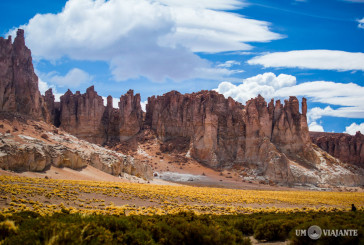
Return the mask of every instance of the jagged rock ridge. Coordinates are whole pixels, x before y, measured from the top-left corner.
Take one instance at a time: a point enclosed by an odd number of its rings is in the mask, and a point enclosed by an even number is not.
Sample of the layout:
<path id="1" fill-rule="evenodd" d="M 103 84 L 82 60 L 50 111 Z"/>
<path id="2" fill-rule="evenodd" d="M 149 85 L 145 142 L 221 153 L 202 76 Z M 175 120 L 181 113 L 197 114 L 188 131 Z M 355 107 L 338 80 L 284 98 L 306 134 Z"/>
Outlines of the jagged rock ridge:
<path id="1" fill-rule="evenodd" d="M 310 135 L 313 143 L 314 143 L 322 149 L 329 153 L 331 155 L 341 160 L 341 161 L 357 165 L 357 166 L 364 167 L 364 135 L 358 131 L 354 136 L 349 134 L 341 133 L 336 133 L 314 132 L 310 132 Z"/>
<path id="2" fill-rule="evenodd" d="M 214 168 L 229 168 L 233 166 L 243 166 L 251 170 L 250 174 L 260 178 L 265 178 L 282 183 L 298 183 L 348 185 L 357 185 L 364 182 L 362 171 L 350 169 L 322 151 L 313 145 L 310 139 L 306 118 L 307 108 L 306 99 L 302 99 L 302 113 L 299 112 L 299 103 L 296 97 L 291 97 L 282 104 L 279 100 L 274 104 L 273 99 L 268 103 L 260 96 L 247 102 L 245 106 L 214 91 L 203 91 L 185 95 L 172 91 L 161 96 L 148 98 L 146 115 L 146 124 L 151 127 L 162 141 L 167 143 L 176 139 L 187 144 L 190 156 L 207 165 Z"/>
<path id="3" fill-rule="evenodd" d="M 54 102 L 54 96 L 51 89 L 46 91 L 45 98 L 48 110 L 51 112 L 51 117 L 55 125 L 82 139 L 88 140 L 89 142 L 101 144 L 111 141 L 121 141 L 126 140 L 137 134 L 142 127 L 143 114 L 140 103 L 140 94 L 134 95 L 133 90 L 129 90 L 125 95 L 121 96 L 118 109 L 113 108 L 111 95 L 107 99 L 107 105 L 104 106 L 102 97 L 98 95 L 93 85 L 86 90 L 86 93 L 82 94 L 78 91 L 74 94 L 69 90 L 60 98 L 60 102 Z"/>

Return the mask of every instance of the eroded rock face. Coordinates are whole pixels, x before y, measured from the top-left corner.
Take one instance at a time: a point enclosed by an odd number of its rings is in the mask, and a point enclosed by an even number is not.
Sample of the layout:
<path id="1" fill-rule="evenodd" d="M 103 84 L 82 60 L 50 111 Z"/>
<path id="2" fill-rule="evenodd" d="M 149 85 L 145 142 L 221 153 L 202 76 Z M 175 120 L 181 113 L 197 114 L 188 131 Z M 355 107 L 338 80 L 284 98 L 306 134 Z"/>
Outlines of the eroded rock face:
<path id="1" fill-rule="evenodd" d="M 269 175 L 274 179 L 280 181 L 293 181 L 293 177 L 288 166 L 289 158 L 312 167 L 320 161 L 312 148 L 308 130 L 306 115 L 307 108 L 305 98 L 302 102 L 303 113 L 299 113 L 299 103 L 296 97 L 292 97 L 283 105 L 278 100 L 275 105 L 273 100 L 267 105 L 263 97 L 259 96 L 248 101 L 245 106 L 214 91 L 203 91 L 196 93 L 182 95 L 174 90 L 162 96 L 148 98 L 146 117 L 146 122 L 157 134 L 162 141 L 167 141 L 174 137 L 183 137 L 189 140 L 191 156 L 206 165 L 216 168 L 238 165 L 255 164 L 264 174 Z"/>
<path id="2" fill-rule="evenodd" d="M 98 95 L 93 85 L 86 90 L 86 93 L 82 94 L 78 91 L 74 94 L 69 90 L 62 96 L 60 103 L 54 102 L 54 97 L 52 90 L 48 90 L 44 97 L 48 109 L 51 113 L 51 117 L 53 124 L 80 138 L 93 143 L 102 144 L 107 142 L 124 141 L 134 136 L 141 130 L 143 123 L 143 114 L 140 103 L 140 94 L 134 95 L 133 90 L 129 90 L 126 94 L 120 97 L 119 109 L 113 108 L 111 95 L 107 99 L 107 105 L 104 106 L 102 97 Z"/>
<path id="3" fill-rule="evenodd" d="M 315 132 L 310 132 L 310 135 L 313 143 L 314 143 L 322 149 L 327 152 L 331 155 L 339 159 L 344 162 L 354 164 L 361 167 L 364 167 L 364 135 L 358 132 L 353 136 L 348 134 L 342 133 L 337 133 Z"/>
<path id="4" fill-rule="evenodd" d="M 35 119 L 48 121 L 49 119 L 47 111 L 42 97 L 38 89 L 38 78 L 34 72 L 32 61 L 31 52 L 25 45 L 24 34 L 23 30 L 19 29 L 17 32 L 17 36 L 12 44 L 11 36 L 7 39 L 0 37 L 0 110 L 3 111 L 15 112 L 29 116 Z"/>
<path id="5" fill-rule="evenodd" d="M 98 146 L 78 139 L 70 135 L 58 135 L 48 132 L 48 138 L 56 140 L 56 144 L 48 142 L 47 140 L 41 140 L 25 135 L 0 134 L 0 168 L 5 170 L 22 171 L 34 171 L 38 172 L 46 170 L 49 166 L 66 167 L 77 170 L 90 165 L 107 173 L 117 176 L 122 175 L 125 173 L 137 176 L 148 180 L 153 178 L 153 173 L 151 168 L 147 165 L 138 161 L 131 157 Z"/>
<path id="6" fill-rule="evenodd" d="M 167 141 L 175 137 L 187 139 L 185 142 L 191 145 L 191 156 L 197 159 L 203 163 L 213 167 L 220 167 L 223 165 L 231 165 L 236 161 L 243 160 L 241 150 L 245 144 L 245 125 L 243 121 L 244 113 L 242 105 L 232 99 L 226 100 L 223 95 L 213 92 L 203 91 L 196 93 L 183 95 L 176 91 L 172 91 L 162 96 L 148 98 L 148 102 L 146 110 L 146 122 L 152 129 L 156 131 L 159 138 L 163 141 Z"/>
<path id="7" fill-rule="evenodd" d="M 93 85 L 87 89 L 85 94 L 81 94 L 78 90 L 74 95 L 69 89 L 60 99 L 60 127 L 70 133 L 82 139 L 84 139 L 90 142 L 101 144 L 104 142 L 105 134 L 101 120 L 103 116 L 105 108 L 102 97 L 97 94 L 94 90 Z"/>

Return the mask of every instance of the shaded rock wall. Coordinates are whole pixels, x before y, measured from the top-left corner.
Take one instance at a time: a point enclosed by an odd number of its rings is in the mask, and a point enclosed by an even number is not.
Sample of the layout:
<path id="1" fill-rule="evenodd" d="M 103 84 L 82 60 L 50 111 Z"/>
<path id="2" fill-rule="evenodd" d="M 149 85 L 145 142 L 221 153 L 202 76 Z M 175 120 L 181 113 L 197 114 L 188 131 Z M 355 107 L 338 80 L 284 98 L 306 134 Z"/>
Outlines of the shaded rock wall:
<path id="1" fill-rule="evenodd" d="M 342 133 L 337 133 L 315 132 L 310 132 L 310 135 L 313 143 L 314 143 L 322 149 L 327 152 L 331 155 L 339 159 L 344 162 L 354 164 L 361 167 L 364 167 L 364 135 L 358 132 L 353 136 L 348 134 Z"/>
<path id="2" fill-rule="evenodd" d="M 86 90 L 86 93 L 82 94 L 78 91 L 74 94 L 69 90 L 60 98 L 60 103 L 54 102 L 54 97 L 51 90 L 48 90 L 45 95 L 45 99 L 48 110 L 51 112 L 51 117 L 55 125 L 80 138 L 93 143 L 103 144 L 111 141 L 124 141 L 134 136 L 141 130 L 143 122 L 143 114 L 140 103 L 140 94 L 134 95 L 133 90 L 129 90 L 126 94 L 120 97 L 119 108 L 113 108 L 111 95 L 107 99 L 107 105 L 104 106 L 102 97 L 98 95 L 93 85 Z"/>

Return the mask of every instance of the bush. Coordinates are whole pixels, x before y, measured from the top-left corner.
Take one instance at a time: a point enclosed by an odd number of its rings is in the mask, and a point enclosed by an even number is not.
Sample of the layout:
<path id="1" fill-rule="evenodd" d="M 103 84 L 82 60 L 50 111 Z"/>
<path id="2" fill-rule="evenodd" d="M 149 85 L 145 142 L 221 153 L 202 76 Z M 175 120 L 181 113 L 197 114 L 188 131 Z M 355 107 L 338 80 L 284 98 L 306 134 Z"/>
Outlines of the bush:
<path id="1" fill-rule="evenodd" d="M 15 224 L 14 221 L 6 220 L 2 222 L 0 222 L 0 240 L 2 240 L 9 236 L 11 236 L 17 233 L 18 228 Z"/>
<path id="2" fill-rule="evenodd" d="M 253 219 L 247 219 L 241 218 L 243 219 L 239 219 L 235 224 L 235 227 L 245 235 L 252 235 L 254 234 L 254 230 L 256 223 L 257 222 Z"/>
<path id="3" fill-rule="evenodd" d="M 274 241 L 286 240 L 285 239 L 285 232 L 282 228 L 280 219 L 276 221 L 268 221 L 258 225 L 255 230 L 254 235 L 255 238 L 259 240 Z"/>

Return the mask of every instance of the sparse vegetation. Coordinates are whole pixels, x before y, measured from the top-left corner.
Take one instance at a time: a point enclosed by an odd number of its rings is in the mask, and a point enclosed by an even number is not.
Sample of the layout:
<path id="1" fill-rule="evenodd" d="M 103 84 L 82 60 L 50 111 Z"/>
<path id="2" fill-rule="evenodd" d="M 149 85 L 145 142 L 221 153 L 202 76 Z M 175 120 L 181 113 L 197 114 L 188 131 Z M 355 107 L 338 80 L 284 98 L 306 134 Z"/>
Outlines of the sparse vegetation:
<path id="1" fill-rule="evenodd" d="M 37 243 L 60 244 L 64 243 L 83 244 L 240 244 L 251 244 L 247 237 L 252 236 L 260 240 L 272 241 L 289 239 L 295 244 L 305 244 L 311 242 L 305 238 L 299 239 L 294 234 L 295 229 L 306 229 L 313 224 L 319 225 L 325 228 L 359 229 L 359 237 L 341 238 L 340 243 L 355 244 L 363 239 L 364 229 L 364 193 L 295 191 L 270 191 L 240 190 L 182 186 L 164 186 L 140 184 L 105 182 L 60 180 L 6 176 L 0 176 L 1 209 L 0 218 L 0 234 L 3 244 L 22 244 Z M 328 238 L 320 240 L 321 244 L 337 244 Z M 350 212 L 351 203 L 355 203 L 358 208 L 357 212 Z"/>

